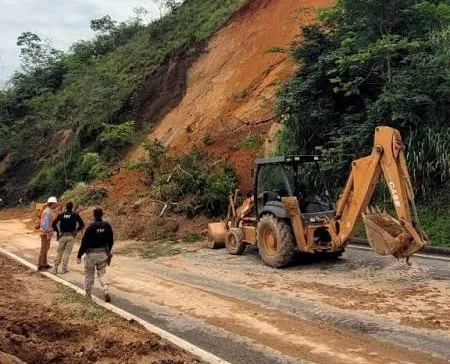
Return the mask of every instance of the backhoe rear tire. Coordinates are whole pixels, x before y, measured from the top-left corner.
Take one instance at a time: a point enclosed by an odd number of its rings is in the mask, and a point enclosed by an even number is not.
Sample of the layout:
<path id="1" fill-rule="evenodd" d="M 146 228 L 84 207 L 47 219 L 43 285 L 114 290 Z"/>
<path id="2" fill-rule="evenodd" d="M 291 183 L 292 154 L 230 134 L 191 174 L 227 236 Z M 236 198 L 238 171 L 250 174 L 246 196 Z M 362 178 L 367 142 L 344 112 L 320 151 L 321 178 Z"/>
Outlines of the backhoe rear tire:
<path id="1" fill-rule="evenodd" d="M 243 233 L 241 229 L 239 228 L 230 228 L 230 229 L 227 233 L 225 239 L 225 244 L 227 249 L 230 254 L 235 255 L 242 255 L 245 249 L 246 245 L 247 244 L 242 241 L 243 239 Z"/>
<path id="2" fill-rule="evenodd" d="M 266 215 L 262 217 L 257 226 L 257 244 L 261 258 L 268 265 L 275 268 L 281 268 L 290 264 L 294 258 L 295 250 L 295 240 L 292 228 L 288 222 L 277 218 L 271 215 Z"/>

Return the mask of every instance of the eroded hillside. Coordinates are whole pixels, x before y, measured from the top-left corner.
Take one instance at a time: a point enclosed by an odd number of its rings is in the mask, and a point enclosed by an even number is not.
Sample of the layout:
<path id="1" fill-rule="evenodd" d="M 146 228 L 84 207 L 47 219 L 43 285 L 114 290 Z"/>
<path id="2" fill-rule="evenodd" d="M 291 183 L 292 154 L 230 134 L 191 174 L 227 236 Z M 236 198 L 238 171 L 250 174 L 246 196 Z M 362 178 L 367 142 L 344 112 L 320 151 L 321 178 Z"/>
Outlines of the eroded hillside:
<path id="1" fill-rule="evenodd" d="M 248 188 L 250 184 L 251 162 L 255 154 L 261 153 L 261 148 L 250 148 L 240 147 L 239 143 L 254 135 L 265 136 L 276 121 L 274 117 L 274 97 L 278 86 L 292 74 L 294 66 L 288 54 L 277 52 L 280 48 L 285 49 L 298 37 L 300 27 L 313 21 L 314 15 L 318 8 L 330 5 L 330 0 L 251 0 L 234 15 L 227 25 L 211 38 L 204 52 L 188 71 L 185 95 L 179 104 L 169 112 L 157 125 L 151 135 L 181 154 L 194 146 L 199 146 L 216 155 L 224 158 L 236 167 L 240 175 L 242 187 Z M 131 158 L 137 158 L 142 155 L 142 148 L 138 148 L 131 153 Z"/>

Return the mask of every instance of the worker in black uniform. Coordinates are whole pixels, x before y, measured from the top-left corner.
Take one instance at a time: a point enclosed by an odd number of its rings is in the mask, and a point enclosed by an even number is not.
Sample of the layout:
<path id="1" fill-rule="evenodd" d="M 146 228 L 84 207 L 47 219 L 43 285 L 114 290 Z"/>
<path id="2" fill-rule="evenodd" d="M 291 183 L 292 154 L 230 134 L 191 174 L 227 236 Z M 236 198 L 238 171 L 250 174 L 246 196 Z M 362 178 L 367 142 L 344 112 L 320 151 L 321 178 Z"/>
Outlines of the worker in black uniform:
<path id="1" fill-rule="evenodd" d="M 95 277 L 95 269 L 97 273 L 106 303 L 111 301 L 108 289 L 109 284 L 106 274 L 106 266 L 110 264 L 112 255 L 111 252 L 114 242 L 113 231 L 111 225 L 107 222 L 103 221 L 103 213 L 102 208 L 98 207 L 94 209 L 94 221 L 85 231 L 77 257 L 77 261 L 80 265 L 82 256 L 86 253 L 85 262 L 85 285 L 86 295 L 90 297 Z"/>
<path id="2" fill-rule="evenodd" d="M 58 245 L 57 254 L 54 262 L 54 266 L 52 272 L 53 274 L 57 274 L 59 265 L 62 263 L 62 269 L 61 273 L 64 274 L 68 272 L 67 267 L 74 243 L 74 239 L 79 231 L 83 229 L 85 225 L 82 219 L 77 213 L 73 211 L 73 202 L 67 202 L 65 211 L 57 216 L 57 218 L 53 221 L 52 226 L 53 230 L 57 233 Z"/>

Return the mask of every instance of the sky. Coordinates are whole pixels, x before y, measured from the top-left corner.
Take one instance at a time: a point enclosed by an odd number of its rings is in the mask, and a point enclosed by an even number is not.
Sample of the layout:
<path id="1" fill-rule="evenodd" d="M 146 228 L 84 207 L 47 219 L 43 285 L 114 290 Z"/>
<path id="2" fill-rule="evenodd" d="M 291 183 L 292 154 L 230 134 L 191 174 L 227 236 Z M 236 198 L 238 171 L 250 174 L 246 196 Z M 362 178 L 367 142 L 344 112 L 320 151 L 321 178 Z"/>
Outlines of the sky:
<path id="1" fill-rule="evenodd" d="M 149 17 L 152 18 L 159 14 L 157 9 L 151 0 L 0 0 L 0 87 L 20 65 L 19 51 L 16 45 L 17 38 L 23 31 L 30 31 L 45 39 L 50 39 L 54 47 L 61 50 L 67 50 L 75 40 L 91 38 L 93 34 L 89 27 L 91 19 L 99 18 L 105 15 L 110 15 L 113 20 L 124 21 L 134 16 L 133 9 L 140 6 L 145 7 L 149 12 Z"/>

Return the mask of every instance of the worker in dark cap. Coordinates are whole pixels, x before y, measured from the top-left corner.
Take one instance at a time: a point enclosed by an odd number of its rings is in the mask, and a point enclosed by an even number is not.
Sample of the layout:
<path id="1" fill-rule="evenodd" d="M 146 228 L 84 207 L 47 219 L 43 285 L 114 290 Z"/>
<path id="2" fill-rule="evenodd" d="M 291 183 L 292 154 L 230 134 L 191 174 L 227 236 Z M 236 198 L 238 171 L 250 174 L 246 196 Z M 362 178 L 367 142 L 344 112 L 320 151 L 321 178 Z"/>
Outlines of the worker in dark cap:
<path id="1" fill-rule="evenodd" d="M 108 287 L 109 283 L 106 274 L 106 266 L 109 265 L 112 257 L 111 251 L 114 243 L 113 231 L 111 225 L 107 222 L 103 220 L 103 211 L 100 207 L 96 207 L 93 212 L 95 221 L 86 229 L 77 256 L 77 261 L 80 265 L 82 256 L 85 254 L 85 285 L 86 295 L 90 298 L 92 288 L 94 284 L 96 270 L 99 278 L 100 284 L 104 294 L 105 301 L 110 303 L 110 297 Z"/>

